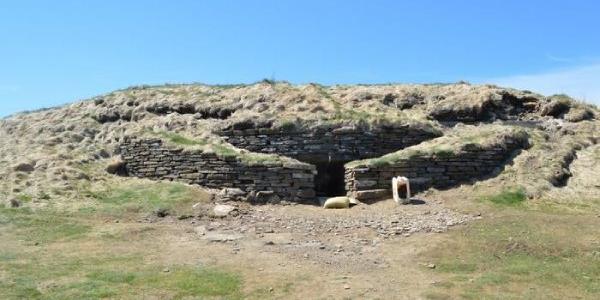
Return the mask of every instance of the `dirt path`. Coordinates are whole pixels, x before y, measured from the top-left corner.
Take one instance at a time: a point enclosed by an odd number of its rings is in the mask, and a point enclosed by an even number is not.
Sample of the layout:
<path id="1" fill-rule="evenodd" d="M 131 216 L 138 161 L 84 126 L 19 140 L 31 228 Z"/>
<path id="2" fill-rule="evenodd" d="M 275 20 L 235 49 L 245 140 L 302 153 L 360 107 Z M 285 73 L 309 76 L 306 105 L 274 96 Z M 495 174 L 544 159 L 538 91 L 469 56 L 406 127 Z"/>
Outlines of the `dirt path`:
<path id="1" fill-rule="evenodd" d="M 303 245 L 290 245 L 290 241 L 301 239 L 298 235 L 282 233 L 266 235 L 265 238 L 246 237 L 234 242 L 213 242 L 205 240 L 190 232 L 185 234 L 170 227 L 160 238 L 161 249 L 153 259 L 164 265 L 197 264 L 212 266 L 220 266 L 237 271 L 243 276 L 247 292 L 257 289 L 272 289 L 272 296 L 299 299 L 338 299 L 342 298 L 365 299 L 382 299 L 391 297 L 417 299 L 428 285 L 434 284 L 435 280 L 427 270 L 426 263 L 418 260 L 418 255 L 421 250 L 434 245 L 443 238 L 440 234 L 426 233 L 383 242 L 375 246 L 364 247 L 359 257 L 349 257 L 343 250 L 339 253 L 322 250 L 307 243 Z"/>

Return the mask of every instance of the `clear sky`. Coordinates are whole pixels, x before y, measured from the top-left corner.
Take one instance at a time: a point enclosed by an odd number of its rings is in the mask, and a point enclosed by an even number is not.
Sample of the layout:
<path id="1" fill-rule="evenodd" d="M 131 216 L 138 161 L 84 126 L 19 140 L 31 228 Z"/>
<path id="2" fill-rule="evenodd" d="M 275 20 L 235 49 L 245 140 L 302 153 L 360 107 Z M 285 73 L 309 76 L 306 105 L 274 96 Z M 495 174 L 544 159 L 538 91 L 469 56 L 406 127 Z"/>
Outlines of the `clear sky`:
<path id="1" fill-rule="evenodd" d="M 600 1 L 563 0 L 527 1 L 495 0 L 481 1 L 319 0 L 277 0 L 116 1 L 112 0 L 65 1 L 0 0 L 0 116 L 23 110 L 58 105 L 133 85 L 188 82 L 221 83 L 247 83 L 269 78 L 297 83 L 317 82 L 324 83 L 451 82 L 466 80 L 476 83 L 490 82 L 530 89 L 548 94 L 565 92 L 588 101 L 600 103 Z"/>

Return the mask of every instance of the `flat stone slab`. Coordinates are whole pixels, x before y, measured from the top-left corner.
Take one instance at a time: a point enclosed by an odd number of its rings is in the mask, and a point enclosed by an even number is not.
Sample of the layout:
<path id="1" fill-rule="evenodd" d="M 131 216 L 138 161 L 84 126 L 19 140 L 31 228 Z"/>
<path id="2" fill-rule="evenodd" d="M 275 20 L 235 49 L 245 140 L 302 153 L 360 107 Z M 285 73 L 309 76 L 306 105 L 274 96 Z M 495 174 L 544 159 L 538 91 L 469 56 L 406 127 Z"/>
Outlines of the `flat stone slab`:
<path id="1" fill-rule="evenodd" d="M 213 212 L 215 217 L 219 217 L 221 218 L 225 217 L 229 215 L 236 210 L 236 206 L 219 204 L 214 207 Z"/>
<path id="2" fill-rule="evenodd" d="M 371 189 L 373 190 L 368 190 L 356 191 L 355 194 L 355 198 L 360 201 L 365 200 L 371 200 L 380 199 L 391 196 L 391 191 L 386 189 Z"/>

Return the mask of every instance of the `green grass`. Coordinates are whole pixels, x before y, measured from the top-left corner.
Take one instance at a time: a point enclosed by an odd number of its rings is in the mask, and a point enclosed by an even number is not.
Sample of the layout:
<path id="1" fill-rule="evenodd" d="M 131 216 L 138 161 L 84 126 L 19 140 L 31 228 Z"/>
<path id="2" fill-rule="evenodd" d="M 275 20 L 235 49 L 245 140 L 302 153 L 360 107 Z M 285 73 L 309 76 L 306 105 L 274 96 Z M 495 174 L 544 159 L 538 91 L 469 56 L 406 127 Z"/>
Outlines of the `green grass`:
<path id="1" fill-rule="evenodd" d="M 128 213 L 146 213 L 155 211 L 160 209 L 168 211 L 173 214 L 183 214 L 191 211 L 191 207 L 194 203 L 205 200 L 208 196 L 205 192 L 183 184 L 166 182 L 159 182 L 155 183 L 147 183 L 132 185 L 131 186 L 125 185 L 97 192 L 90 192 L 90 196 L 98 202 L 97 208 L 84 208 L 90 212 L 99 211 L 105 213 L 120 215 Z"/>
<path id="2" fill-rule="evenodd" d="M 48 209 L 33 210 L 25 208 L 8 208 L 0 206 L 0 299 L 98 299 L 107 298 L 128 299 L 151 298 L 164 299 L 203 298 L 236 299 L 242 298 L 240 277 L 234 273 L 210 267 L 200 267 L 192 265 L 181 265 L 169 266 L 169 272 L 164 272 L 165 266 L 146 258 L 155 254 L 156 248 L 150 249 L 146 245 L 155 238 L 156 232 L 152 231 L 150 235 L 141 235 L 149 227 L 126 229 L 130 234 L 127 239 L 106 239 L 91 227 L 91 223 L 104 228 L 95 222 L 103 219 L 100 215 L 67 212 Z M 148 208 L 164 204 L 175 206 L 184 202 L 199 199 L 183 186 L 167 185 L 158 187 L 138 186 L 127 189 L 120 187 L 101 196 L 102 205 L 110 206 L 137 203 Z"/>
<path id="3" fill-rule="evenodd" d="M 31 195 L 27 194 L 20 194 L 15 198 L 21 202 L 26 203 L 30 202 L 34 199 L 33 198 Z"/>
<path id="4" fill-rule="evenodd" d="M 156 135 L 160 137 L 169 143 L 179 146 L 191 147 L 187 149 L 196 149 L 205 152 L 214 152 L 219 158 L 238 158 L 240 161 L 249 165 L 276 164 L 284 164 L 291 161 L 297 162 L 292 159 L 273 154 L 268 154 L 243 151 L 238 151 L 231 145 L 217 140 L 213 141 L 205 139 L 190 139 L 176 133 L 168 132 L 148 132 L 149 134 Z"/>
<path id="5" fill-rule="evenodd" d="M 297 129 L 297 125 L 295 121 L 292 121 L 289 120 L 282 122 L 280 126 L 279 127 L 280 130 L 284 132 L 292 132 L 296 130 Z"/>
<path id="6" fill-rule="evenodd" d="M 67 213 L 61 213 L 51 210 L 46 210 L 34 211 L 28 208 L 8 208 L 0 207 L 0 229 L 14 231 L 24 240 L 32 242 L 45 243 L 79 238 L 84 236 L 90 230 L 90 226 L 83 223 Z"/>
<path id="7" fill-rule="evenodd" d="M 88 256 L 54 255 L 46 258 L 41 251 L 28 254 L 12 254 L 13 258 L 5 259 L 6 255 L 0 255 L 0 265 L 3 271 L 7 272 L 9 279 L 5 281 L 0 281 L 0 298 L 5 299 L 97 299 L 104 298 L 137 299 L 141 297 L 182 299 L 187 297 L 200 298 L 211 297 L 233 299 L 241 298 L 241 279 L 237 275 L 216 269 L 185 266 L 173 267 L 166 273 L 161 266 L 144 264 L 143 257 L 136 255 L 116 255 Z"/>
<path id="8" fill-rule="evenodd" d="M 522 204 L 527 198 L 527 196 L 523 188 L 518 187 L 516 188 L 512 188 L 506 189 L 496 194 L 489 196 L 483 197 L 483 201 L 488 201 L 493 203 L 499 205 L 513 206 Z"/>
<path id="9" fill-rule="evenodd" d="M 202 150 L 207 150 L 209 148 L 214 151 L 218 155 L 224 157 L 234 157 L 240 155 L 232 148 L 234 147 L 215 143 L 210 143 L 209 140 L 196 138 L 197 139 L 190 139 L 176 133 L 168 132 L 158 132 L 157 135 L 161 137 L 167 141 L 176 145 L 187 146 L 205 146 L 207 149 Z"/>
<path id="10" fill-rule="evenodd" d="M 215 297 L 220 296 L 239 297 L 241 281 L 239 277 L 235 275 L 220 271 L 214 270 L 181 268 L 174 271 L 174 273 L 167 275 L 161 274 L 157 276 L 150 277 L 153 281 L 167 289 L 176 288 L 176 298 L 188 297 L 209 296 Z"/>
<path id="11" fill-rule="evenodd" d="M 218 155 L 221 157 L 231 157 L 244 156 L 234 150 L 231 146 L 228 146 L 220 144 L 213 144 L 212 146 L 211 144 L 211 149 Z"/>
<path id="12" fill-rule="evenodd" d="M 423 253 L 424 260 L 437 264 L 433 271 L 443 279 L 424 295 L 431 299 L 465 298 L 470 299 L 555 299 L 574 298 L 599 299 L 600 295 L 600 246 L 597 239 L 597 219 L 592 216 L 550 214 L 531 211 L 511 210 L 509 213 L 474 223 L 460 230 L 453 232 L 447 241 Z"/>

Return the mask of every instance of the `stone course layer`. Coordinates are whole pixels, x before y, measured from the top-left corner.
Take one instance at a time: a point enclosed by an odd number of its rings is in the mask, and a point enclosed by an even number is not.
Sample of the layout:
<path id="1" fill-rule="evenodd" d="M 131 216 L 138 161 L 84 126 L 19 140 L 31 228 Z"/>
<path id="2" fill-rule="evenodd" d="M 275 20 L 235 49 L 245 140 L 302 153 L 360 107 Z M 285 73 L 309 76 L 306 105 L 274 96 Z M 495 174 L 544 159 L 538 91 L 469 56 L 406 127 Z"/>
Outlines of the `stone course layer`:
<path id="1" fill-rule="evenodd" d="M 277 202 L 281 200 L 291 201 L 299 203 L 313 203 L 315 196 L 314 184 L 315 166 L 298 161 L 292 164 L 277 162 L 271 162 L 260 165 L 248 164 L 239 157 L 224 157 L 213 153 L 165 145 L 161 139 L 144 139 L 126 138 L 119 147 L 119 151 L 126 165 L 128 175 L 148 179 L 178 181 L 190 184 L 195 184 L 210 188 L 240 188 L 246 195 L 246 200 L 254 203 Z"/>
<path id="2" fill-rule="evenodd" d="M 376 157 L 441 136 L 441 132 L 421 124 L 417 125 L 406 125 L 381 126 L 367 129 L 356 126 L 346 126 L 335 128 L 324 126 L 312 128 L 310 130 L 281 128 L 277 129 L 266 128 L 239 130 L 230 130 L 218 132 L 228 142 L 234 146 L 254 152 L 279 154 L 307 162 L 348 161 Z"/>
<path id="3" fill-rule="evenodd" d="M 417 151 L 388 164 L 381 162 L 377 164 L 361 163 L 350 163 L 345 166 L 345 186 L 348 195 L 360 198 L 369 198 L 376 194 L 391 195 L 391 179 L 396 176 L 404 176 L 409 178 L 412 192 L 417 192 L 425 190 L 431 187 L 438 188 L 446 188 L 460 184 L 482 179 L 491 176 L 497 168 L 502 166 L 520 149 L 527 147 L 527 136 L 516 136 L 504 135 L 496 138 L 495 142 L 483 145 L 466 143 L 454 152 L 422 153 Z M 411 151 L 411 147 L 400 152 L 404 152 Z"/>
<path id="4" fill-rule="evenodd" d="M 438 133 L 433 130 L 414 130 L 404 126 L 370 132 L 360 131 L 356 128 L 324 132 L 290 132 L 255 130 L 232 131 L 228 141 L 239 147 L 258 152 L 274 153 L 296 157 L 310 157 L 311 164 L 292 159 L 252 161 L 247 155 L 260 155 L 243 153 L 233 154 L 224 152 L 220 154 L 196 148 L 176 146 L 156 138 L 125 138 L 119 148 L 128 175 L 159 180 L 172 180 L 214 188 L 236 188 L 241 190 L 241 199 L 254 203 L 276 203 L 282 200 L 315 204 L 318 188 L 317 168 L 322 159 L 347 159 L 389 152 L 392 147 L 398 147 L 402 149 L 380 157 L 349 162 L 340 169 L 340 183 L 329 181 L 328 184 L 339 184 L 341 191 L 360 200 L 368 200 L 388 196 L 391 191 L 391 179 L 396 176 L 409 177 L 412 192 L 422 191 L 431 187 L 445 188 L 490 177 L 519 150 L 528 146 L 528 135 L 522 131 L 491 126 L 487 129 L 472 128 L 464 135 L 452 135 L 430 139 Z M 408 148 L 403 147 L 426 139 L 430 140 Z"/>

